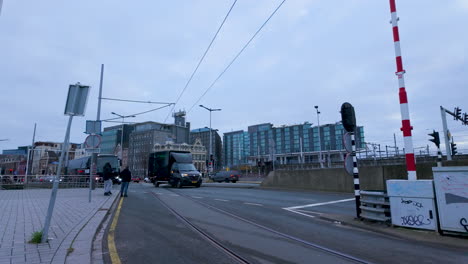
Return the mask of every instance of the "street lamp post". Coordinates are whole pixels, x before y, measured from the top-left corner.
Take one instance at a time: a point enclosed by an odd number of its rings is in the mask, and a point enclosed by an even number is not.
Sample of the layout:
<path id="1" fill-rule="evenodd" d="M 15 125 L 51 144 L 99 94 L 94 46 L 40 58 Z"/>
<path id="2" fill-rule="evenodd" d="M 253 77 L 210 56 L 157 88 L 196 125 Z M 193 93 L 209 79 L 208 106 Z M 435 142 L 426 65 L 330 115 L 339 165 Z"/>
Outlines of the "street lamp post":
<path id="1" fill-rule="evenodd" d="M 124 119 L 130 117 L 137 117 L 134 115 L 125 116 L 115 113 L 116 112 L 111 112 L 111 114 L 115 115 L 123 119 L 122 120 L 121 137 L 120 143 L 121 149 L 121 160 L 123 160 L 123 142 L 124 126 Z"/>
<path id="2" fill-rule="evenodd" d="M 209 111 L 210 115 L 210 136 L 209 134 L 210 140 L 210 144 L 209 155 L 209 159 L 211 159 L 212 155 L 212 134 L 211 117 L 211 113 L 214 111 L 220 111 L 223 109 L 215 109 L 206 107 L 202 105 L 198 105 L 203 108 L 204 108 Z"/>
<path id="3" fill-rule="evenodd" d="M 315 107 L 317 114 L 317 120 L 318 130 L 319 146 L 319 156 L 320 168 L 323 168 L 322 156 L 321 147 L 321 139 L 320 126 L 319 117 L 320 111 L 318 110 L 318 106 L 315 106 Z"/>

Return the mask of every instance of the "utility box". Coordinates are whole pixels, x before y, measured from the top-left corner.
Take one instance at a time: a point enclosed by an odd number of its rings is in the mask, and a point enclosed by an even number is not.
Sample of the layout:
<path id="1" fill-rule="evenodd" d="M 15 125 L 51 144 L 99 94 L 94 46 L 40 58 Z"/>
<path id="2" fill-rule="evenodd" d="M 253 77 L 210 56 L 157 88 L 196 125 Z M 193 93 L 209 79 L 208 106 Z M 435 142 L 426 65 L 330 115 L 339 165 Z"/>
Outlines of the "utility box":
<path id="1" fill-rule="evenodd" d="M 463 167 L 433 167 L 434 182 L 439 214 L 440 227 L 442 231 L 447 231 L 468 233 L 468 167 Z"/>
<path id="2" fill-rule="evenodd" d="M 433 230 L 437 230 L 437 214 L 435 204 L 435 198 L 432 180 L 418 180 L 414 181 L 404 180 L 387 180 L 387 191 L 390 203 L 391 219 L 393 225 L 412 228 Z"/>

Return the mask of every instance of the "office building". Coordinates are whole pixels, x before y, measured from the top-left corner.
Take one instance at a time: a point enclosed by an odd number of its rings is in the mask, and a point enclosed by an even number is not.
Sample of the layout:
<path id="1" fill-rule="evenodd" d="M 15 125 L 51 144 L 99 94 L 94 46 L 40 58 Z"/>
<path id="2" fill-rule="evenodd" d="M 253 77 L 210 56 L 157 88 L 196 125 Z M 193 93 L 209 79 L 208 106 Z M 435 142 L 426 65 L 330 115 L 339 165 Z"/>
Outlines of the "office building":
<path id="1" fill-rule="evenodd" d="M 343 140 L 343 134 L 346 132 L 340 122 L 333 124 L 328 124 L 320 125 L 320 134 L 318 125 L 313 127 L 311 123 L 307 122 L 302 124 L 274 127 L 271 123 L 267 123 L 249 126 L 247 131 L 240 130 L 226 133 L 224 133 L 223 137 L 224 165 L 228 167 L 245 164 L 255 165 L 259 162 L 263 163 L 275 160 L 277 164 L 306 163 L 318 162 L 319 153 L 322 153 L 322 160 L 342 159 L 344 151 Z M 358 148 L 364 147 L 364 132 L 363 127 L 357 127 L 356 132 L 356 144 Z"/>

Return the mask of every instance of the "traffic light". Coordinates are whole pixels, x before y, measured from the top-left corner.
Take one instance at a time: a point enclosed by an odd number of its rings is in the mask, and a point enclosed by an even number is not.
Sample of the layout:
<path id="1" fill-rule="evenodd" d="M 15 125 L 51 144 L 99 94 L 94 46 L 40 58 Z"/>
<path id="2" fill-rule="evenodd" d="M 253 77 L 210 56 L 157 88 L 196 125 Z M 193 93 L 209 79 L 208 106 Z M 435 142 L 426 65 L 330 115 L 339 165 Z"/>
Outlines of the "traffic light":
<path id="1" fill-rule="evenodd" d="M 468 125 L 468 114 L 466 113 L 464 113 L 463 116 L 463 120 L 462 121 L 464 125 Z"/>
<path id="2" fill-rule="evenodd" d="M 436 132 L 434 129 L 433 133 L 427 134 L 430 136 L 434 138 L 430 139 L 428 140 L 432 142 L 437 146 L 438 149 L 440 147 L 440 143 L 439 132 Z"/>
<path id="3" fill-rule="evenodd" d="M 354 108 L 350 103 L 346 102 L 342 104 L 340 113 L 341 113 L 342 118 L 342 122 L 344 129 L 348 132 L 354 132 L 354 131 L 356 127 L 356 120 Z"/>
<path id="4" fill-rule="evenodd" d="M 451 148 L 452 156 L 456 155 L 458 152 L 457 151 L 456 144 L 455 143 L 451 143 Z"/>
<path id="5" fill-rule="evenodd" d="M 454 111 L 455 116 L 454 117 L 455 120 L 462 120 L 461 117 L 461 109 L 458 107 L 456 107 Z"/>

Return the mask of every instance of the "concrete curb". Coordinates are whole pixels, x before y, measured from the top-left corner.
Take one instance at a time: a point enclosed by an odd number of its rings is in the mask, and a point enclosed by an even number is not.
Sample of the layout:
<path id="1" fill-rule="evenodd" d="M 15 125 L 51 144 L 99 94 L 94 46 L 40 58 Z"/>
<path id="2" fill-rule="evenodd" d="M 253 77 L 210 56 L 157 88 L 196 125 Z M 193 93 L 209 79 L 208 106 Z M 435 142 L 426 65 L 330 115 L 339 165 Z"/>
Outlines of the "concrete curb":
<path id="1" fill-rule="evenodd" d="M 416 242 L 423 242 L 437 246 L 441 246 L 466 250 L 468 249 L 468 237 L 462 237 L 445 235 L 441 235 L 434 231 L 427 230 L 423 230 L 400 227 L 393 226 L 389 223 L 373 222 L 365 220 L 360 220 L 354 217 L 328 214 L 322 214 L 317 218 L 327 221 L 341 224 L 343 225 L 352 227 L 393 237 L 399 239 L 412 240 Z"/>
<path id="2" fill-rule="evenodd" d="M 102 227 L 103 222 L 104 223 L 108 216 L 112 207 L 119 196 L 117 192 L 113 196 L 109 197 L 109 198 L 86 222 L 81 228 L 75 236 L 70 245 L 69 248 L 73 248 L 73 251 L 68 254 L 65 259 L 64 263 L 92 263 L 93 247 L 93 242 Z"/>

